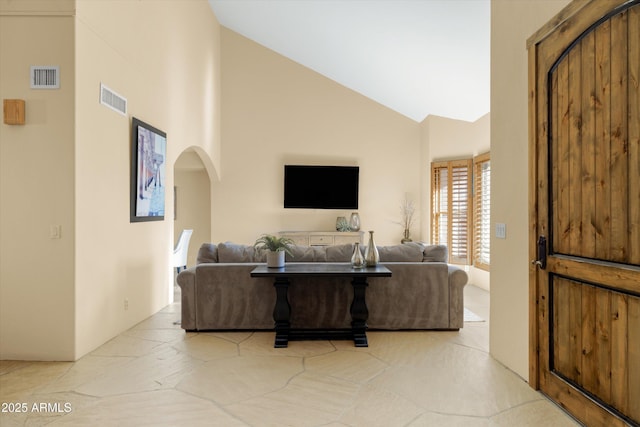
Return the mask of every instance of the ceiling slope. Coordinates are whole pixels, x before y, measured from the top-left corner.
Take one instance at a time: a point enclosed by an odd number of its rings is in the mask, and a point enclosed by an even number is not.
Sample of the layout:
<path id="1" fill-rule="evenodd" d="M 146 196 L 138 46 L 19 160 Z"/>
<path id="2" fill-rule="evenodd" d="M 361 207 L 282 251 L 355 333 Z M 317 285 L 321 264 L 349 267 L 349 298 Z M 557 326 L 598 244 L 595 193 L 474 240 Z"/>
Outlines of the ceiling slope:
<path id="1" fill-rule="evenodd" d="M 490 0 L 209 0 L 217 19 L 224 26 L 371 99 L 420 123 L 429 114 L 474 122 L 489 111 L 490 75 Z"/>

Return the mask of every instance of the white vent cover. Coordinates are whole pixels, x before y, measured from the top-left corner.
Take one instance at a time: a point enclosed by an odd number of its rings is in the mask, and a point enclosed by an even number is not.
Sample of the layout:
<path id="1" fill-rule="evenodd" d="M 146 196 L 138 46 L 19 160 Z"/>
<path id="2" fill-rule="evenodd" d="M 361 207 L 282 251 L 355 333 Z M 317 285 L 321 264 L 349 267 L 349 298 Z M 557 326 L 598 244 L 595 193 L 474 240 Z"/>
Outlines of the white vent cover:
<path id="1" fill-rule="evenodd" d="M 121 114 L 126 116 L 127 112 L 127 99 L 118 94 L 103 84 L 101 82 L 100 89 L 100 103 L 105 106 Z"/>
<path id="2" fill-rule="evenodd" d="M 33 89 L 59 89 L 60 85 L 60 73 L 59 66 L 31 66 L 30 79 L 30 87 Z"/>

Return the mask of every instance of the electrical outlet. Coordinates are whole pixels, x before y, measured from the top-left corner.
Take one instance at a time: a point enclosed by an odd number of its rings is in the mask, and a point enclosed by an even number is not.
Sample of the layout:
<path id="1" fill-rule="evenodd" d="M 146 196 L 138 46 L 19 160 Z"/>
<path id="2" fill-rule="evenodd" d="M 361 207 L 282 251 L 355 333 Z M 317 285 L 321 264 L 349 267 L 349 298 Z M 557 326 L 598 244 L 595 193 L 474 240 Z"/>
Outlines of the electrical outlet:
<path id="1" fill-rule="evenodd" d="M 124 301 L 124 310 L 127 311 L 129 307 L 129 300 L 125 298 Z"/>

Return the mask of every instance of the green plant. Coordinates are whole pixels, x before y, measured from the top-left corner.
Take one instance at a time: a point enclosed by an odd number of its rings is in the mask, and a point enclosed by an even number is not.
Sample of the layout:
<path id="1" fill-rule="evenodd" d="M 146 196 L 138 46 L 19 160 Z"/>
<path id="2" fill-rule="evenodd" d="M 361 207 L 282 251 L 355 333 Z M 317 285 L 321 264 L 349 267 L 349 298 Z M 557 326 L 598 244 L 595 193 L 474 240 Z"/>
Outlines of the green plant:
<path id="1" fill-rule="evenodd" d="M 346 232 L 351 231 L 350 225 L 348 221 L 344 217 L 340 217 L 337 221 L 336 229 L 342 232 Z"/>
<path id="2" fill-rule="evenodd" d="M 294 256 L 289 246 L 294 244 L 293 240 L 285 237 L 279 237 L 272 235 L 264 234 L 255 241 L 254 247 L 259 250 L 268 250 L 274 252 L 283 251 L 291 256 Z"/>

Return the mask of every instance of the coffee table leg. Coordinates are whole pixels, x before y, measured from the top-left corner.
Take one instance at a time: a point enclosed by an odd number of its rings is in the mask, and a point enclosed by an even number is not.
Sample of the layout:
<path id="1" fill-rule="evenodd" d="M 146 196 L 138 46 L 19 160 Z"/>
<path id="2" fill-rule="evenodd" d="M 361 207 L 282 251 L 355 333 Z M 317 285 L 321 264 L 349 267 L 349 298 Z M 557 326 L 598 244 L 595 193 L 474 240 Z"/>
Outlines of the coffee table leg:
<path id="1" fill-rule="evenodd" d="M 273 312 L 273 316 L 275 323 L 275 328 L 276 334 L 274 348 L 284 348 L 288 347 L 289 334 L 290 330 L 290 320 L 291 308 L 288 299 L 288 292 L 289 282 L 287 278 L 280 277 L 276 277 L 274 285 L 276 289 L 276 302 Z"/>
<path id="2" fill-rule="evenodd" d="M 367 286 L 366 278 L 362 277 L 357 277 L 352 280 L 354 295 L 350 310 L 352 319 L 352 330 L 355 347 L 368 347 L 368 340 L 366 334 L 368 314 L 368 309 L 366 305 L 365 294 Z"/>

